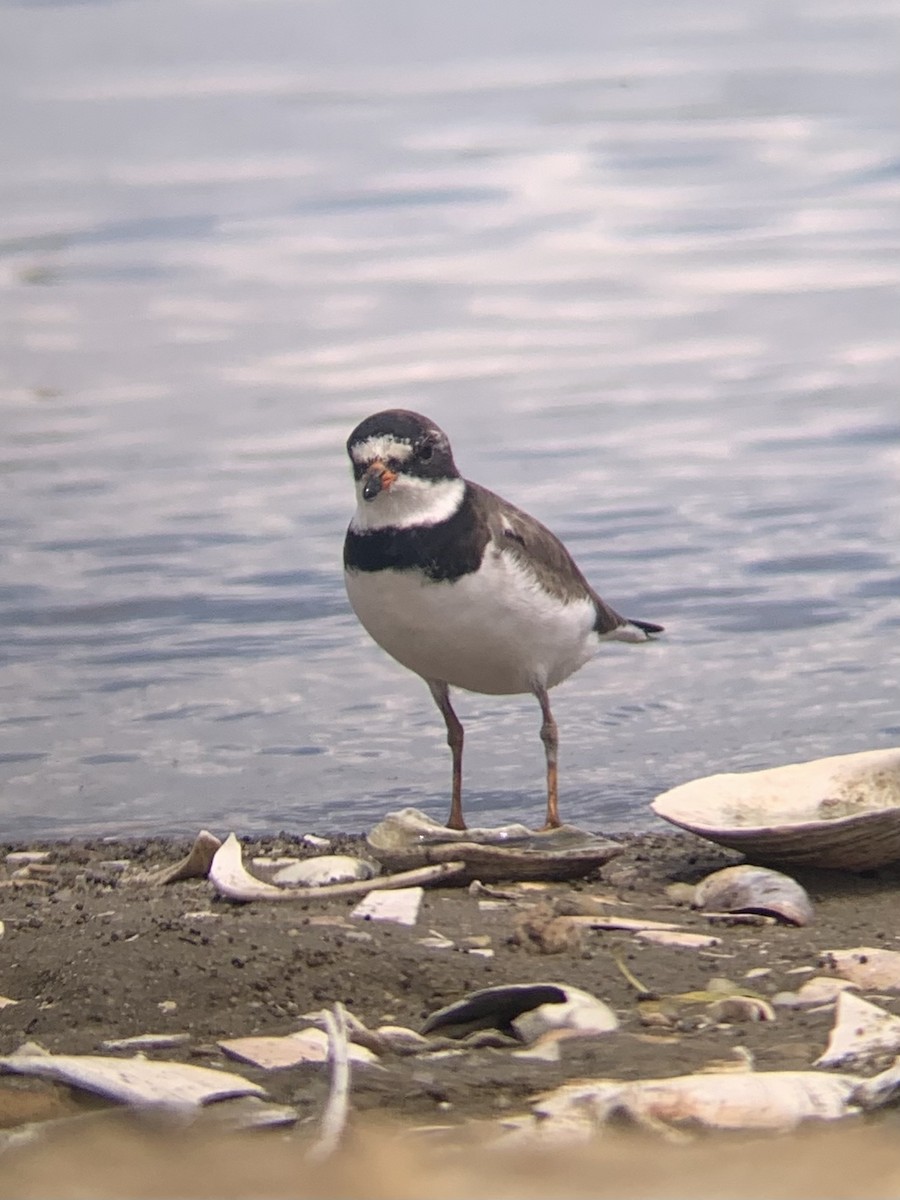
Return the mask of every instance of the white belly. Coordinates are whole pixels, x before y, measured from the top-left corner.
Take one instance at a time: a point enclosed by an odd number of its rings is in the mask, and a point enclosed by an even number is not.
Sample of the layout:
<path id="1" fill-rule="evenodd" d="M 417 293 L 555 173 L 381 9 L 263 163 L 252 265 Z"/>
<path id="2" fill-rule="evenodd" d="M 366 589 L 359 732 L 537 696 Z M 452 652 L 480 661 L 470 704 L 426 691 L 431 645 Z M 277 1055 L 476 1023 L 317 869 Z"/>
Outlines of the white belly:
<path id="1" fill-rule="evenodd" d="M 362 624 L 377 643 L 402 664 L 423 677 L 478 692 L 508 695 L 531 691 L 536 683 L 552 688 L 592 658 L 598 643 L 592 628 L 596 613 L 588 599 L 567 604 L 548 594 L 508 555 L 488 551 L 480 571 L 453 582 L 433 583 L 414 571 L 346 572 L 345 579 L 349 600 Z"/>

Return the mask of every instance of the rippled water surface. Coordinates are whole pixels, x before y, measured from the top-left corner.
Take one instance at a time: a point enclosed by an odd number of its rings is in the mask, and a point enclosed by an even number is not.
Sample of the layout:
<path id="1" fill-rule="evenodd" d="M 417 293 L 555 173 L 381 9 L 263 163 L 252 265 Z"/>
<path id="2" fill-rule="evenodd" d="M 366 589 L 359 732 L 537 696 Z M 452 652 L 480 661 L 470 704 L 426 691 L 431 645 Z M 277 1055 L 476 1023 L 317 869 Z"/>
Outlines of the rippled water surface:
<path id="1" fill-rule="evenodd" d="M 354 0 L 132 0 L 120 3 L 0 4 L 0 306 L 0 649 L 0 832 L 7 835 L 174 830 L 359 829 L 389 808 L 412 802 L 443 815 L 450 779 L 441 723 L 422 682 L 388 661 L 355 624 L 342 590 L 339 549 L 353 502 L 342 441 L 362 416 L 393 403 L 424 410 L 449 431 L 463 471 L 535 513 L 562 535 L 604 597 L 627 614 L 665 623 L 668 638 L 650 648 L 612 647 L 554 694 L 562 740 L 563 816 L 608 830 L 648 827 L 653 794 L 695 775 L 900 743 L 900 648 L 900 144 L 896 100 L 900 5 L 882 0 L 763 4 L 713 0 L 622 5 L 600 0 L 432 3 Z M 533 699 L 466 696 L 468 813 L 481 820 L 542 816 L 542 753 Z"/>

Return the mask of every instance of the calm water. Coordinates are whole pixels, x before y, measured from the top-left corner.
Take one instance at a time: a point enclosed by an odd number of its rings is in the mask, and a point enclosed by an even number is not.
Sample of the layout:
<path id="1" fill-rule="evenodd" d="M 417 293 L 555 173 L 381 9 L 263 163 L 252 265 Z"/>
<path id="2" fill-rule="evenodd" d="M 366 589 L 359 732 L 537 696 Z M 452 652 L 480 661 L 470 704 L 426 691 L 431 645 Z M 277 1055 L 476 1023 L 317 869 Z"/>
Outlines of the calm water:
<path id="1" fill-rule="evenodd" d="M 394 403 L 427 411 L 451 433 L 462 469 L 538 515 L 564 536 L 603 596 L 628 614 L 666 623 L 668 640 L 645 650 L 613 647 L 555 693 L 563 747 L 563 816 L 606 830 L 647 827 L 653 794 L 695 775 L 900 743 L 900 652 L 900 132 L 896 103 L 900 5 L 894 0 L 645 3 L 368 0 L 132 0 L 120 3 L 0 4 L 0 421 L 0 835 L 362 828 L 390 807 L 413 802 L 443 816 L 450 778 L 441 725 L 424 686 L 371 645 L 347 609 L 338 562 L 352 499 L 342 440 L 363 415 Z M 533 700 L 463 696 L 469 814 L 483 820 L 542 816 L 542 752 Z"/>

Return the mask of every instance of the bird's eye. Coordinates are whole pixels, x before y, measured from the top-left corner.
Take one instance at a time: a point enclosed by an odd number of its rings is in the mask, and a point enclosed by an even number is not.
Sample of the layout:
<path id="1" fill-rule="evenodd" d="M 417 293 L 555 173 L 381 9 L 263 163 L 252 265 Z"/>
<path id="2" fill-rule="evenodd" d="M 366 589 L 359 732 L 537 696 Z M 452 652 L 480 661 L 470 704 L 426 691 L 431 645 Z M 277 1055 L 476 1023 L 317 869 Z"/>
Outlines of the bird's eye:
<path id="1" fill-rule="evenodd" d="M 395 457 L 391 457 L 387 459 L 386 465 L 391 472 L 398 473 L 401 469 L 401 463 L 399 459 Z"/>
<path id="2" fill-rule="evenodd" d="M 432 459 L 434 451 L 434 445 L 430 442 L 425 442 L 418 448 L 417 457 L 422 461 L 428 461 Z"/>

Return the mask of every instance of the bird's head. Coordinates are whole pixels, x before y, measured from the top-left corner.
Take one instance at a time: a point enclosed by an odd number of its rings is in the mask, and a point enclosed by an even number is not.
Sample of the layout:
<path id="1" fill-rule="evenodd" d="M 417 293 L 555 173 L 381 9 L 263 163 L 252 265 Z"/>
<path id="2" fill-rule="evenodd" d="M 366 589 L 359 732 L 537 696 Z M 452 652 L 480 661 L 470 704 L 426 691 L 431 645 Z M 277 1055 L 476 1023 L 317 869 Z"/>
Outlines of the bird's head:
<path id="1" fill-rule="evenodd" d="M 456 511 L 462 498 L 464 485 L 454 462 L 447 435 L 428 418 L 407 410 L 391 409 L 371 415 L 354 429 L 346 443 L 355 479 L 358 506 L 354 524 L 358 529 L 407 526 L 417 524 L 432 524 L 445 519 Z"/>

